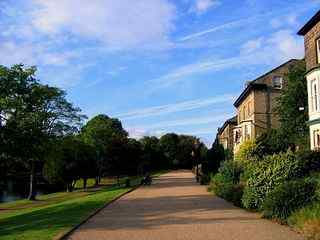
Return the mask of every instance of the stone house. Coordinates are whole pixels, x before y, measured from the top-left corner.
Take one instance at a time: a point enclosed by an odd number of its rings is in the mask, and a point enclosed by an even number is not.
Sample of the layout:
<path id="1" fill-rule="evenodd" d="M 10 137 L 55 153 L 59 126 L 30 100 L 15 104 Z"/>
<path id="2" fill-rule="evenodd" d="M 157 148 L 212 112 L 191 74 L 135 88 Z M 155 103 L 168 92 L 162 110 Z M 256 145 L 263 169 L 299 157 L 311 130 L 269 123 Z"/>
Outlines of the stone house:
<path id="1" fill-rule="evenodd" d="M 237 116 L 235 116 L 225 121 L 222 127 L 218 129 L 218 137 L 219 143 L 223 146 L 225 150 L 230 150 L 232 153 L 233 149 L 233 130 L 234 128 L 237 124 Z"/>
<path id="2" fill-rule="evenodd" d="M 248 82 L 244 90 L 237 99 L 234 104 L 237 110 L 237 126 L 235 126 L 233 131 L 234 141 L 234 153 L 238 150 L 240 144 L 247 140 L 256 138 L 269 129 L 275 128 L 279 128 L 279 120 L 275 110 L 277 103 L 277 99 L 280 95 L 282 90 L 287 86 L 287 76 L 290 66 L 296 64 L 301 60 L 292 59 L 252 81 Z"/>
<path id="3" fill-rule="evenodd" d="M 308 122 L 310 134 L 310 142 L 312 150 L 320 150 L 320 95 L 319 91 L 320 85 L 320 11 L 318 11 L 298 32 L 299 35 L 304 36 L 305 53 L 306 71 L 307 69 L 306 77 L 307 81 L 308 97 L 308 102 L 309 120 Z"/>

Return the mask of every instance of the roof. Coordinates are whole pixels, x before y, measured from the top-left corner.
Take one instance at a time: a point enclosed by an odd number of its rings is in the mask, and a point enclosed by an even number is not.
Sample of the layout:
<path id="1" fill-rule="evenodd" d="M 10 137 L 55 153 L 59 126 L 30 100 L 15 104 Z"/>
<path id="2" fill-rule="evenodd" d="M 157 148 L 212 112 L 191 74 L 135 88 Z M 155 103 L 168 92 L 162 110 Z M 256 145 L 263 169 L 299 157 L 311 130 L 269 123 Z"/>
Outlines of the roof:
<path id="1" fill-rule="evenodd" d="M 227 126 L 227 125 L 232 124 L 232 123 L 236 125 L 237 123 L 237 116 L 235 116 L 225 121 L 222 127 L 218 129 L 218 134 L 221 134 Z"/>
<path id="2" fill-rule="evenodd" d="M 318 11 L 303 27 L 299 30 L 297 34 L 300 35 L 304 36 L 307 32 L 309 32 L 320 20 L 320 11 Z"/>
<path id="3" fill-rule="evenodd" d="M 288 64 L 290 64 L 294 62 L 298 62 L 304 60 L 302 59 L 291 59 L 287 61 L 271 70 L 264 74 L 260 76 L 251 82 L 256 82 L 260 80 L 261 79 L 262 79 L 271 73 Z"/>
<path id="4" fill-rule="evenodd" d="M 286 65 L 292 63 L 302 61 L 298 59 L 290 59 L 290 60 L 282 64 L 275 68 L 260 76 L 254 80 L 250 82 L 249 83 L 245 89 L 240 95 L 237 99 L 234 104 L 235 107 L 238 107 L 241 103 L 247 96 L 250 92 L 252 90 L 260 90 L 267 89 L 267 85 L 265 84 L 259 83 L 257 82 L 273 72 Z"/>
<path id="5" fill-rule="evenodd" d="M 250 82 L 245 89 L 237 99 L 234 104 L 235 107 L 238 107 L 241 103 L 248 95 L 251 91 L 252 90 L 262 90 L 267 89 L 267 85 L 265 84 Z"/>

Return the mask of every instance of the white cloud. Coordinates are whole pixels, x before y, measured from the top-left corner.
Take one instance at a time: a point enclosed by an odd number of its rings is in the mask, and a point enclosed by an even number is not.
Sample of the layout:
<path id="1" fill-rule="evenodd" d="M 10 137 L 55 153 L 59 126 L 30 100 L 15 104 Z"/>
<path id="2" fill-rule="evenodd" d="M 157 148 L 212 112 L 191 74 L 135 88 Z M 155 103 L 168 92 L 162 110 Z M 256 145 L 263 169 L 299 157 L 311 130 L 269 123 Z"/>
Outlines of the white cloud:
<path id="1" fill-rule="evenodd" d="M 270 24 L 273 28 L 278 28 L 286 26 L 294 26 L 298 25 L 297 16 L 297 14 L 295 13 L 291 13 L 289 14 L 284 16 L 276 17 L 271 19 Z"/>
<path id="2" fill-rule="evenodd" d="M 290 30 L 281 30 L 274 33 L 270 36 L 266 38 L 260 38 L 251 40 L 244 44 L 241 48 L 241 54 L 244 55 L 250 53 L 252 57 L 252 60 L 259 64 L 263 63 L 268 64 L 279 64 L 290 59 L 295 58 L 303 58 L 304 54 L 303 40 Z"/>
<path id="3" fill-rule="evenodd" d="M 210 8 L 215 7 L 221 4 L 220 1 L 216 0 L 196 0 L 194 4 L 190 9 L 190 12 L 194 12 L 198 14 L 201 14 L 205 12 L 210 9 Z"/>
<path id="4" fill-rule="evenodd" d="M 263 38 L 260 38 L 256 39 L 250 40 L 244 44 L 241 48 L 241 50 L 240 50 L 242 54 L 249 54 L 260 48 L 261 48 L 263 40 Z"/>
<path id="5" fill-rule="evenodd" d="M 182 119 L 158 122 L 153 124 L 149 124 L 144 127 L 135 126 L 131 126 L 131 127 L 136 129 L 155 130 L 162 130 L 173 127 L 190 126 L 200 125 L 214 123 L 230 118 L 233 114 L 219 113 L 214 114 L 216 115 L 211 115 L 202 117 L 198 117 Z"/>
<path id="6" fill-rule="evenodd" d="M 250 21 L 251 18 L 244 18 L 246 19 L 241 19 L 233 21 L 223 24 L 198 32 L 187 35 L 177 40 L 181 41 L 185 41 L 190 40 L 212 33 L 219 31 L 236 27 L 240 26 L 249 21 Z"/>
<path id="7" fill-rule="evenodd" d="M 32 13 L 32 25 L 39 31 L 46 34 L 53 35 L 70 33 L 82 37 L 100 41 L 110 48 L 123 49 L 140 46 L 144 44 L 159 43 L 164 43 L 168 42 L 169 33 L 174 29 L 173 22 L 175 18 L 176 12 L 174 5 L 167 0 L 139 0 L 135 1 L 127 0 L 116 0 L 118 1 L 107 0 L 103 1 L 99 0 L 93 0 L 89 1 L 85 0 L 57 0 L 53 1 L 41 0 L 33 0 L 36 8 Z"/>
<path id="8" fill-rule="evenodd" d="M 71 59 L 78 55 L 74 52 L 70 51 L 60 52 L 54 51 L 50 51 L 44 44 L 30 43 L 17 43 L 14 41 L 4 41 L 0 43 L 0 51 L 1 55 L 0 62 L 1 65 L 7 65 L 7 66 L 19 63 L 23 63 L 29 65 L 40 65 L 45 66 L 49 65 L 54 66 L 63 66 L 68 64 Z"/>
<path id="9" fill-rule="evenodd" d="M 144 137 L 145 136 L 153 136 L 160 137 L 166 133 L 166 131 L 161 130 L 157 130 L 151 131 L 153 130 L 148 130 L 141 128 L 129 127 L 125 129 L 128 131 L 130 139 L 131 138 L 140 139 Z"/>
<path id="10" fill-rule="evenodd" d="M 116 115 L 115 116 L 124 120 L 140 118 L 158 116 L 173 113 L 193 110 L 196 109 L 207 107 L 216 104 L 226 102 L 232 102 L 235 98 L 236 94 L 224 94 L 222 95 L 204 99 L 199 99 L 170 104 L 151 107 L 140 109 L 134 110 L 124 113 Z"/>
<path id="11" fill-rule="evenodd" d="M 153 92 L 154 91 L 160 88 L 168 87 L 179 82 L 187 80 L 184 78 L 192 75 L 199 74 L 209 72 L 219 71 L 244 64 L 245 60 L 246 60 L 247 56 L 235 56 L 237 57 L 225 58 L 226 59 L 207 60 L 182 66 L 177 68 L 166 74 L 158 78 L 149 81 L 148 83 L 150 86 L 149 91 Z"/>
<path id="12" fill-rule="evenodd" d="M 183 41 L 192 40 L 196 38 L 200 37 L 219 31 L 228 30 L 226 29 L 231 29 L 244 26 L 249 26 L 247 25 L 253 23 L 255 24 L 266 17 L 269 17 L 277 13 L 272 11 L 271 11 L 260 14 L 254 15 L 250 17 L 241 18 L 236 20 L 232 21 L 226 23 L 211 27 L 211 28 L 198 32 L 187 35 L 179 39 L 179 41 Z"/>
<path id="13" fill-rule="evenodd" d="M 280 30 L 268 37 L 249 40 L 240 47 L 240 54 L 234 57 L 211 60 L 204 60 L 200 62 L 190 64 L 179 67 L 160 77 L 149 81 L 149 91 L 152 92 L 160 88 L 168 87 L 177 83 L 188 80 L 188 76 L 210 72 L 214 72 L 232 68 L 254 65 L 266 64 L 271 66 L 275 66 L 284 62 L 292 58 L 303 58 L 304 55 L 303 40 L 290 30 Z"/>

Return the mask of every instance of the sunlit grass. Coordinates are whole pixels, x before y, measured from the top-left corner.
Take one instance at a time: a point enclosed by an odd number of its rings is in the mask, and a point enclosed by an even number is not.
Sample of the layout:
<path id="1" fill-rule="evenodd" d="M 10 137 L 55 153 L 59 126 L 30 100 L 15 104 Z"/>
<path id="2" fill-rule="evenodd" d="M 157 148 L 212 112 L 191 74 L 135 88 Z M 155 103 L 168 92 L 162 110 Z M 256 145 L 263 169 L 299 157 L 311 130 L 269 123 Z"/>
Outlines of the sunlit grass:
<path id="1" fill-rule="evenodd" d="M 81 191 L 77 191 L 70 193 L 63 192 L 40 196 L 39 196 L 37 201 L 30 201 L 24 200 L 8 203 L 0 204 L 0 234 L 0 240 L 6 240 L 25 239 L 23 240 L 39 239 L 44 240 L 49 239 L 70 229 L 88 216 L 95 210 L 101 207 L 106 203 L 112 200 L 121 194 L 129 190 L 131 188 L 117 187 L 111 188 L 104 188 L 97 190 L 90 190 L 85 192 Z"/>

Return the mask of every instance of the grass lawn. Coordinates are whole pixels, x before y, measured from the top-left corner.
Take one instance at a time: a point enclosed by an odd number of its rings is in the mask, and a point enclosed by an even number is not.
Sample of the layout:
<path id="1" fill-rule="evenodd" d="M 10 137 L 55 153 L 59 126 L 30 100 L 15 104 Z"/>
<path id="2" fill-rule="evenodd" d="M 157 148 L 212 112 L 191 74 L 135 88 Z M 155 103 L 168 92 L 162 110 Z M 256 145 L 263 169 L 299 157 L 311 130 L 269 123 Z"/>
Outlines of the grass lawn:
<path id="1" fill-rule="evenodd" d="M 77 191 L 70 193 L 62 192 L 40 196 L 39 196 L 37 201 L 32 201 L 24 200 L 0 204 L 0 239 L 3 240 L 32 240 L 37 239 L 41 240 L 52 239 L 56 236 L 61 234 L 80 222 L 95 210 L 101 207 L 106 203 L 112 200 L 121 194 L 131 189 L 130 188 L 118 187 L 104 187 L 106 188 L 92 189 L 85 192 L 83 191 Z"/>
<path id="2" fill-rule="evenodd" d="M 300 231 L 305 235 L 307 239 L 318 240 L 320 239 L 320 202 L 317 201 L 297 211 L 290 216 L 288 220 L 289 225 L 290 225 L 296 228 Z"/>

